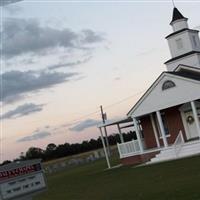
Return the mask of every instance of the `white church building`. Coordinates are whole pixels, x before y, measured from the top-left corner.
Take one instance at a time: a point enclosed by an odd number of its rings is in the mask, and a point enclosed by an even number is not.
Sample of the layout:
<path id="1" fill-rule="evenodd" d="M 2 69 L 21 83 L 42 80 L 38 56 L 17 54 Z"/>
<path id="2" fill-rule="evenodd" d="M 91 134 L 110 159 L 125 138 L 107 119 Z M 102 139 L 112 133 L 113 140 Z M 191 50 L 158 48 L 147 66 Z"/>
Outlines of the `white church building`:
<path id="1" fill-rule="evenodd" d="M 175 7 L 173 11 L 173 16 L 170 25 L 172 26 L 173 32 L 166 37 L 168 42 L 171 55 L 171 59 L 165 62 L 167 70 L 162 73 L 138 101 L 130 110 L 124 119 L 99 125 L 108 165 L 110 165 L 106 145 L 103 138 L 103 130 L 106 130 L 106 126 L 118 126 L 121 142 L 118 146 L 119 154 L 122 164 L 127 165 L 132 164 L 151 163 L 180 158 L 200 154 L 200 41 L 198 33 L 200 31 L 196 30 L 190 29 L 188 25 L 188 19 L 181 14 L 179 10 Z M 127 142 L 124 142 L 122 133 L 122 129 L 129 127 L 131 122 L 138 139 Z"/>

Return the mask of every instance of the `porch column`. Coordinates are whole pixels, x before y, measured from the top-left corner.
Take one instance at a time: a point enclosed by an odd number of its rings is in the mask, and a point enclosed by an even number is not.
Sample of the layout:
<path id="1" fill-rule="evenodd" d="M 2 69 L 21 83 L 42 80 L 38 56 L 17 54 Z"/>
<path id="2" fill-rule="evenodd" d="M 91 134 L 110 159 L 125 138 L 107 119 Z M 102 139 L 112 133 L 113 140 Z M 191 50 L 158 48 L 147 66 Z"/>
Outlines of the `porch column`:
<path id="1" fill-rule="evenodd" d="M 152 125 L 155 138 L 157 146 L 158 147 L 160 148 L 160 144 L 158 136 L 158 134 L 155 123 L 153 116 L 153 114 L 150 114 L 150 117 Z"/>
<path id="2" fill-rule="evenodd" d="M 194 117 L 196 126 L 197 128 L 197 132 L 199 136 L 200 139 L 200 124 L 198 116 L 197 109 L 195 105 L 195 102 L 193 101 L 191 101 L 191 105 Z"/>
<path id="3" fill-rule="evenodd" d="M 124 143 L 123 135 L 121 131 L 121 129 L 118 123 L 117 125 L 118 129 L 121 143 Z"/>
<path id="4" fill-rule="evenodd" d="M 164 145 L 164 147 L 168 147 L 168 145 L 165 132 L 164 127 L 162 120 L 162 118 L 160 112 L 161 111 L 156 111 L 156 113 L 159 125 L 162 137 Z"/>
<path id="5" fill-rule="evenodd" d="M 144 151 L 141 139 L 140 134 L 138 127 L 138 124 L 136 118 L 133 117 L 133 121 L 135 129 L 136 135 L 137 135 L 137 139 L 139 144 L 140 151 L 143 152 Z"/>
<path id="6" fill-rule="evenodd" d="M 103 135 L 102 130 L 103 129 L 99 128 L 101 136 L 101 140 L 102 142 L 105 155 L 108 168 L 110 169 L 111 168 L 110 161 L 108 155 L 107 150 L 104 139 Z"/>
<path id="7" fill-rule="evenodd" d="M 111 155 L 110 146 L 109 144 L 107 131 L 106 126 L 104 126 L 105 138 L 106 144 L 108 155 L 109 157 Z"/>

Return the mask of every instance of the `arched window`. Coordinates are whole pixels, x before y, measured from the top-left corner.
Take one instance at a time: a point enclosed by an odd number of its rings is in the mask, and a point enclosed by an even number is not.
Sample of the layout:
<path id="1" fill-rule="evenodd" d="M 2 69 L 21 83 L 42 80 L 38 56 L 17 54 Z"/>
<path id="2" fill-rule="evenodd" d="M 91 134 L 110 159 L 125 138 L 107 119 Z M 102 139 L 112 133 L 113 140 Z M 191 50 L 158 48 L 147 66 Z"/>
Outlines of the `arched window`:
<path id="1" fill-rule="evenodd" d="M 170 80 L 168 80 L 164 82 L 162 86 L 162 90 L 166 90 L 172 88 L 176 86 L 174 82 Z"/>

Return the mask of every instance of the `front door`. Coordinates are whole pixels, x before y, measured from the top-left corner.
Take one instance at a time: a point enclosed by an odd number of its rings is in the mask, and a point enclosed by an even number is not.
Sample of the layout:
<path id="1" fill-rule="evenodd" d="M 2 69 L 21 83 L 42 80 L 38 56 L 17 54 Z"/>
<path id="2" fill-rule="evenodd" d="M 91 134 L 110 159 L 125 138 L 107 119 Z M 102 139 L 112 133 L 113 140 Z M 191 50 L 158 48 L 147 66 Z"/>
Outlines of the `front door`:
<path id="1" fill-rule="evenodd" d="M 193 112 L 191 111 L 187 111 L 189 112 L 185 112 L 185 119 L 187 127 L 187 139 L 197 138 L 198 137 L 197 128 L 195 122 L 195 118 L 194 120 Z"/>

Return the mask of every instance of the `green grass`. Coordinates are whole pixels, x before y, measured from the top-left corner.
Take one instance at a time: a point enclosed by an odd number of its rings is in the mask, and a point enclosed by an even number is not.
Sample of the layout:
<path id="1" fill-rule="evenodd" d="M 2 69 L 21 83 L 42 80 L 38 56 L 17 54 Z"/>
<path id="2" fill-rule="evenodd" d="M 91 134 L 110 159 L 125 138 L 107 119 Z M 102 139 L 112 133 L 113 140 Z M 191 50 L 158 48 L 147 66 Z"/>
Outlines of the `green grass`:
<path id="1" fill-rule="evenodd" d="M 48 185 L 48 191 L 33 200 L 145 200 L 195 200 L 200 199 L 200 157 L 194 157 L 185 159 L 153 165 L 135 168 L 133 167 L 123 167 L 111 170 L 102 170 L 106 167 L 104 159 L 94 163 L 67 170 L 56 174 L 50 175 L 47 177 Z"/>

